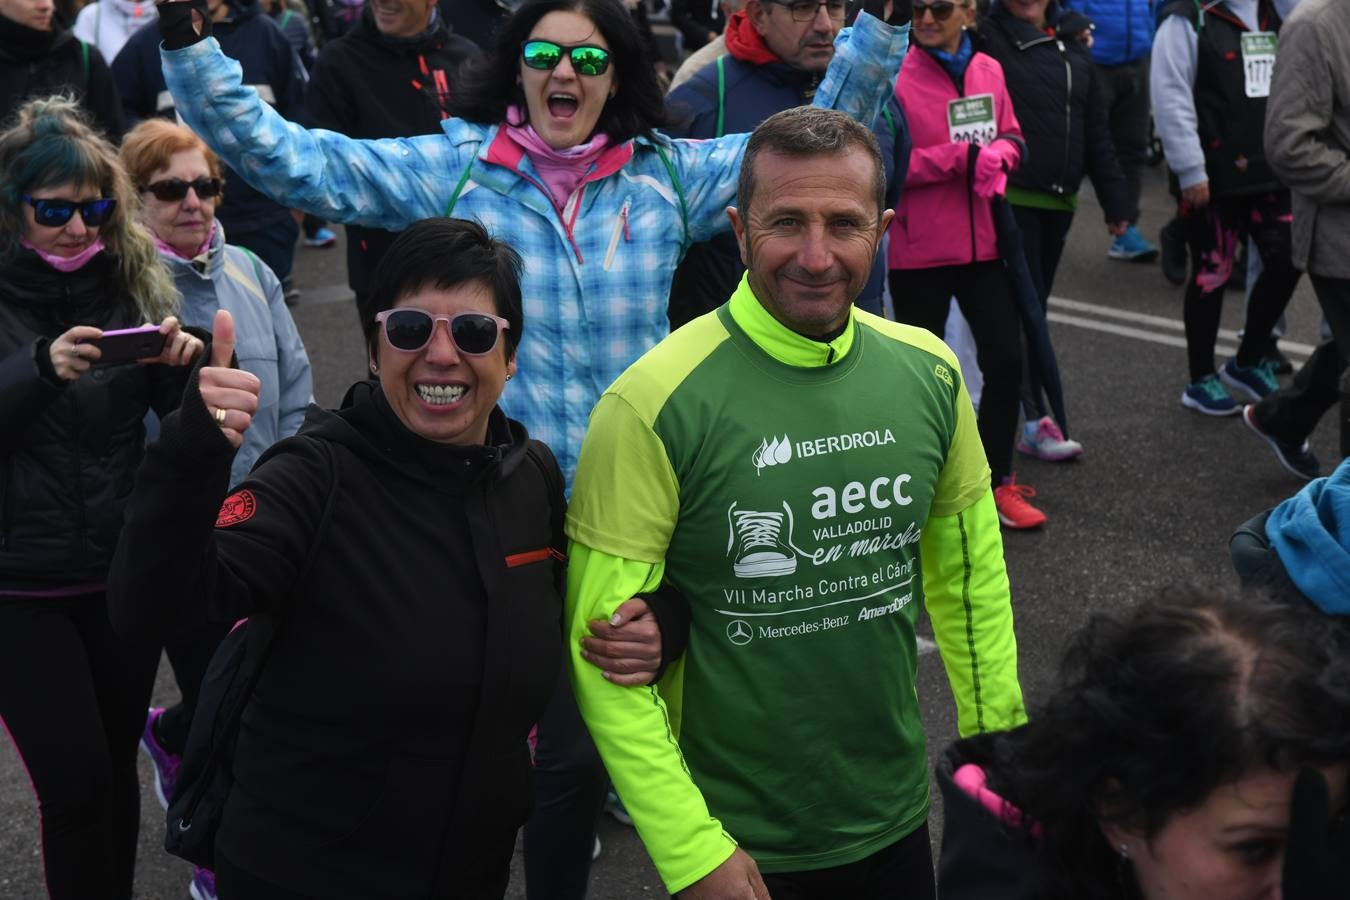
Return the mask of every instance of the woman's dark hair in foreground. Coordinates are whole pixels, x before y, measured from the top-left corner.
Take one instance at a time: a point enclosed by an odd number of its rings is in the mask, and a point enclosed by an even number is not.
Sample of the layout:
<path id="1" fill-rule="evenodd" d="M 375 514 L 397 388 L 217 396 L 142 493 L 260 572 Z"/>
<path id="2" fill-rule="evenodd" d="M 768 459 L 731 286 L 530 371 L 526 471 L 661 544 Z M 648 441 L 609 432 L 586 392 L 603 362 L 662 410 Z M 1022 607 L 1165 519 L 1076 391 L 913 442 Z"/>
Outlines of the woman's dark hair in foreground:
<path id="1" fill-rule="evenodd" d="M 1040 712 L 1031 716 L 1025 741 L 1002 742 L 991 787 L 1014 802 L 1043 827 L 1043 897 L 1121 898 L 1116 857 L 1101 833 L 1098 822 L 1122 823 L 1152 837 L 1176 814 L 1200 804 L 1214 788 L 1262 767 L 1285 771 L 1350 760 L 1350 641 L 1320 613 L 1263 599 L 1233 600 L 1191 591 L 1171 591 L 1119 617 L 1097 616 L 1073 639 L 1061 669 L 1060 688 Z"/>
<path id="2" fill-rule="evenodd" d="M 495 124 L 505 121 L 509 104 L 525 108 L 525 100 L 518 81 L 521 47 L 539 21 L 551 12 L 566 11 L 579 13 L 593 21 L 609 46 L 617 93 L 607 101 L 595 129 L 608 135 L 614 145 L 638 136 L 653 138 L 653 130 L 667 125 L 664 100 L 651 60 L 647 59 L 642 38 L 629 13 L 620 0 L 532 0 L 500 24 L 493 52 L 461 68 L 449 109 L 450 115 L 478 123 Z"/>
<path id="3" fill-rule="evenodd" d="M 378 336 L 376 314 L 394 307 L 401 298 L 427 287 L 445 289 L 476 281 L 485 284 L 495 299 L 497 314 L 511 325 L 503 335 L 509 360 L 513 356 L 523 334 L 523 309 L 520 285 L 522 261 L 512 246 L 492 237 L 477 222 L 443 217 L 417 221 L 398 236 L 381 259 L 373 275 L 371 289 L 359 311 L 370 357 L 375 359 Z"/>

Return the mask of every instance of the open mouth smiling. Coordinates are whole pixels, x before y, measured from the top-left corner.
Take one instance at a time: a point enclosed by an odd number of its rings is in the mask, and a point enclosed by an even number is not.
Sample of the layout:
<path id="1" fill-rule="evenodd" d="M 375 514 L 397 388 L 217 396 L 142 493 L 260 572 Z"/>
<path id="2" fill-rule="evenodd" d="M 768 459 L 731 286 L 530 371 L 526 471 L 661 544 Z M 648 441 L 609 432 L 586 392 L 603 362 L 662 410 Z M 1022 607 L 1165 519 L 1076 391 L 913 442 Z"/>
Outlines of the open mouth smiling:
<path id="1" fill-rule="evenodd" d="M 468 387 L 462 384 L 426 384 L 422 383 L 415 386 L 418 396 L 426 403 L 433 406 L 443 406 L 452 404 L 460 400 L 466 394 Z"/>

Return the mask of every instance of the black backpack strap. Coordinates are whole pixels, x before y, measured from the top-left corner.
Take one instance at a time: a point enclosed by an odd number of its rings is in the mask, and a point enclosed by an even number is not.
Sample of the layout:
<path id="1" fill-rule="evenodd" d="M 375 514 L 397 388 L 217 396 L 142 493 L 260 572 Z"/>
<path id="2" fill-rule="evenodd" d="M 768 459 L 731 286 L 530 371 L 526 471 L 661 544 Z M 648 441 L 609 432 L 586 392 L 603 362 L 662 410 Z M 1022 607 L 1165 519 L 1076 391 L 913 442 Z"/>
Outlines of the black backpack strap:
<path id="1" fill-rule="evenodd" d="M 566 549 L 564 489 L 560 469 L 550 448 L 540 441 L 530 440 L 527 444 L 527 457 L 539 470 L 547 487 L 549 495 L 551 530 L 553 547 L 559 558 L 565 560 Z M 565 568 L 560 564 L 557 568 L 559 589 L 565 591 Z"/>

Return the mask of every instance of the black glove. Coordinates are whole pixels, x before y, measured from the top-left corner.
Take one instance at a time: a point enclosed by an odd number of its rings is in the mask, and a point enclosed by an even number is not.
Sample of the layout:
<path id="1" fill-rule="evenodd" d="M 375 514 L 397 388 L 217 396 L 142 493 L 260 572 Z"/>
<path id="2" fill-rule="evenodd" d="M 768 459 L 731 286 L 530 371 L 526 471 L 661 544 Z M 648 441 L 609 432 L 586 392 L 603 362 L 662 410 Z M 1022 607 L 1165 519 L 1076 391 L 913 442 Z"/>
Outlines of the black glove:
<path id="1" fill-rule="evenodd" d="M 1342 812 L 1329 822 L 1330 793 L 1326 781 L 1318 770 L 1305 767 L 1298 773 L 1292 796 L 1289 831 L 1283 871 L 1283 900 L 1343 900 L 1350 880 L 1350 819 Z"/>
<path id="2" fill-rule="evenodd" d="M 890 25 L 900 25 L 910 22 L 912 15 L 912 0 L 892 0 L 892 9 L 890 17 L 885 16 L 886 0 L 861 0 L 860 4 L 856 2 L 852 18 L 856 18 L 857 13 L 864 11 Z"/>
<path id="3" fill-rule="evenodd" d="M 212 21 L 207 5 L 207 0 L 172 0 L 172 2 L 157 2 L 158 18 L 158 25 L 165 50 L 175 50 L 182 49 L 210 36 Z M 194 24 L 194 11 L 200 14 L 200 34 Z"/>

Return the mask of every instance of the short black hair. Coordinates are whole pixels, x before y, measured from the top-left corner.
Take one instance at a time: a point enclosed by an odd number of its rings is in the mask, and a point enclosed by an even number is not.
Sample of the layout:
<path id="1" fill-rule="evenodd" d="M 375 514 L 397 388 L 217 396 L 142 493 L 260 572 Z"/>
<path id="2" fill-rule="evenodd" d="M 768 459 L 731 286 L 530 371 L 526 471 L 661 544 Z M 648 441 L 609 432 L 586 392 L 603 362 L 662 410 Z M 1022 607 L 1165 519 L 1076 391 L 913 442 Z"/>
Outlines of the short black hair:
<path id="1" fill-rule="evenodd" d="M 513 357 L 523 334 L 523 308 L 520 280 L 523 261 L 510 245 L 494 238 L 478 223 L 460 219 L 438 217 L 416 221 L 395 239 L 376 267 L 369 292 L 360 305 L 359 312 L 368 349 L 374 359 L 378 333 L 376 315 L 395 306 L 400 299 L 427 287 L 445 289 L 476 281 L 485 285 L 493 296 L 497 314 L 511 325 L 504 335 L 508 359 Z"/>
<path id="2" fill-rule="evenodd" d="M 792 157 L 805 157 L 826 154 L 842 154 L 855 147 L 865 153 L 874 164 L 873 192 L 876 200 L 878 221 L 886 208 L 886 179 L 884 163 L 875 136 L 856 120 L 839 111 L 808 106 L 802 106 L 781 111 L 765 119 L 751 134 L 740 167 L 736 203 L 742 217 L 748 216 L 755 185 L 755 162 L 760 153 L 769 152 Z"/>
<path id="3" fill-rule="evenodd" d="M 654 130 L 668 124 L 663 95 L 640 33 L 621 0 L 532 0 L 500 24 L 493 51 L 486 57 L 462 67 L 448 109 L 452 116 L 489 125 L 505 122 L 508 105 L 526 106 L 518 81 L 521 47 L 538 22 L 551 12 L 576 12 L 590 19 L 608 44 L 615 73 L 616 94 L 606 102 L 595 129 L 606 134 L 614 145 L 638 136 L 654 139 Z"/>

